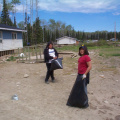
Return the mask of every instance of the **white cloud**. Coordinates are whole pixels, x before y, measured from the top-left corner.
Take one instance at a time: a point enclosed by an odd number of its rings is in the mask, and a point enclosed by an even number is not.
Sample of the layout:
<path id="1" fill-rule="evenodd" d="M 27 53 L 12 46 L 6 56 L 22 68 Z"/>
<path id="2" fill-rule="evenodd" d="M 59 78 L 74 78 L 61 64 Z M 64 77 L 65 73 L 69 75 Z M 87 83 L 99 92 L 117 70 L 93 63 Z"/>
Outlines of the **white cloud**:
<path id="1" fill-rule="evenodd" d="M 112 11 L 113 12 L 119 12 L 116 10 L 120 9 L 118 8 L 120 5 L 120 4 L 119 0 L 38 0 L 38 9 L 47 11 L 51 11 L 68 12 L 73 12 L 90 13 L 95 13 L 108 12 Z M 23 3 L 24 5 L 24 12 L 26 9 L 26 1 L 22 0 L 21 4 L 16 6 L 17 10 L 17 12 L 23 13 Z M 28 15 L 30 12 L 30 1 L 28 1 L 27 9 Z M 34 4 L 33 2 L 34 11 L 36 9 L 36 5 L 35 1 L 37 0 L 33 0 Z M 11 1 L 9 0 L 8 0 L 9 2 Z"/>
<path id="2" fill-rule="evenodd" d="M 116 12 L 114 13 L 112 14 L 114 15 L 120 15 L 120 12 Z"/>
<path id="3" fill-rule="evenodd" d="M 17 12 L 20 12 L 20 13 L 26 10 L 26 7 L 25 6 L 23 7 L 23 5 L 20 4 L 20 5 L 16 5 L 16 10 L 17 10 Z M 23 9 L 24 8 L 24 9 Z"/>
<path id="4" fill-rule="evenodd" d="M 15 12 L 15 8 L 16 9 L 16 13 L 25 13 L 26 11 L 26 5 L 22 6 L 24 5 L 21 4 L 17 5 L 16 6 L 16 7 L 15 6 L 13 11 Z M 27 8 L 27 13 L 30 14 L 30 7 Z M 12 11 L 10 11 L 11 12 L 12 14 Z"/>
<path id="5" fill-rule="evenodd" d="M 49 11 L 53 11 L 68 12 L 74 12 L 89 13 L 95 13 L 104 12 L 116 10 L 117 8 L 120 4 L 120 2 L 117 0 L 108 0 L 110 1 L 106 0 L 83 0 L 85 1 L 81 0 L 39 0 L 39 5 L 38 3 L 39 9 Z"/>

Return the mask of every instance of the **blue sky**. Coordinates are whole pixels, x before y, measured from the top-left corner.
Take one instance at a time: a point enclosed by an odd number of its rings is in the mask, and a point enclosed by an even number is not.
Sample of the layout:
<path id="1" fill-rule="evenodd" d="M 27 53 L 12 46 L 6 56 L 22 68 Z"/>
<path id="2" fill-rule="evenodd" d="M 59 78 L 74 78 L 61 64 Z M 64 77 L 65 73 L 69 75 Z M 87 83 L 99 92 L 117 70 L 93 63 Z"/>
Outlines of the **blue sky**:
<path id="1" fill-rule="evenodd" d="M 114 31 L 115 23 L 116 21 L 116 31 L 120 31 L 120 1 L 118 0 L 77 0 L 38 0 L 38 5 L 37 3 L 38 11 L 38 15 L 40 19 L 45 19 L 47 22 L 49 19 L 53 19 L 56 21 L 61 21 L 67 25 L 71 24 L 77 32 L 78 31 L 93 32 L 98 30 L 101 31 L 101 30 Z M 19 22 L 23 20 L 23 3 L 24 5 L 24 10 L 26 10 L 26 1 L 24 0 L 20 0 L 21 2 L 21 4 L 16 6 L 17 10 L 17 15 L 16 13 L 17 21 L 18 22 Z M 29 14 L 30 16 L 30 0 L 27 0 L 28 5 L 27 7 L 27 11 Z M 36 5 L 35 0 L 33 0 L 34 6 L 34 10 L 33 15 L 34 13 L 34 20 L 36 13 L 35 12 L 36 8 L 35 7 Z M 1 1 L 0 6 L 2 6 L 2 0 L 0 0 Z M 12 0 L 7 0 L 10 1 Z"/>

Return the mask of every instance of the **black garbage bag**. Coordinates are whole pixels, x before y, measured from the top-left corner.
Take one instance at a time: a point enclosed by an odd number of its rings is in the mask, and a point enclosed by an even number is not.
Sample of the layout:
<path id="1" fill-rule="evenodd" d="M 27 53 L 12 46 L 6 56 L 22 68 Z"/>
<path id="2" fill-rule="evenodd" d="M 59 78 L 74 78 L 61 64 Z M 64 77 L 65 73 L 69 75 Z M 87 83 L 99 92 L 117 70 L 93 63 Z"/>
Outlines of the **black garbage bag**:
<path id="1" fill-rule="evenodd" d="M 85 108 L 88 107 L 88 99 L 87 92 L 86 79 L 82 80 L 82 75 L 79 75 L 79 73 L 76 79 L 75 83 L 73 87 L 69 97 L 67 103 L 68 106 L 75 107 Z"/>
<path id="2" fill-rule="evenodd" d="M 62 59 L 64 58 L 58 58 L 56 59 L 51 61 L 51 69 L 50 70 L 63 69 L 62 63 Z"/>

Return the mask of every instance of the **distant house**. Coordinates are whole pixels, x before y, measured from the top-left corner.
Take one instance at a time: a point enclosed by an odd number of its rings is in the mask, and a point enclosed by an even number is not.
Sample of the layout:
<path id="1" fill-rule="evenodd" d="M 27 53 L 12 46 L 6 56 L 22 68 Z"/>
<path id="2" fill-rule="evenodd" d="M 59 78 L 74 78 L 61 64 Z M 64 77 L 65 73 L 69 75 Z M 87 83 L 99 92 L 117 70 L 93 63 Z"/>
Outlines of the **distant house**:
<path id="1" fill-rule="evenodd" d="M 22 35 L 23 32 L 28 32 L 25 30 L 23 30 L 15 27 L 2 24 L 0 24 L 0 56 L 2 56 L 8 54 L 12 52 L 14 52 L 14 50 L 20 48 L 20 49 L 23 48 L 23 44 Z"/>
<path id="2" fill-rule="evenodd" d="M 57 39 L 55 40 L 57 40 L 57 44 L 62 44 L 60 45 L 65 44 L 78 44 L 79 42 L 80 41 L 75 38 L 70 37 L 66 36 L 65 36 Z"/>

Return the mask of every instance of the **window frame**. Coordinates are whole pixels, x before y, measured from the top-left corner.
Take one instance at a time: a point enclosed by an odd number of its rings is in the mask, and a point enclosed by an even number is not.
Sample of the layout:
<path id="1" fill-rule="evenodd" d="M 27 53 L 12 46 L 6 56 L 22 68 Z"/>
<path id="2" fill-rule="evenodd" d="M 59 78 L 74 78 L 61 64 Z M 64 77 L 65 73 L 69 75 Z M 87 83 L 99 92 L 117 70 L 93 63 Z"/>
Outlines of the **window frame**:
<path id="1" fill-rule="evenodd" d="M 17 32 L 12 32 L 12 40 L 17 40 Z M 13 35 L 16 35 L 16 38 L 13 37 Z"/>

